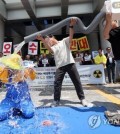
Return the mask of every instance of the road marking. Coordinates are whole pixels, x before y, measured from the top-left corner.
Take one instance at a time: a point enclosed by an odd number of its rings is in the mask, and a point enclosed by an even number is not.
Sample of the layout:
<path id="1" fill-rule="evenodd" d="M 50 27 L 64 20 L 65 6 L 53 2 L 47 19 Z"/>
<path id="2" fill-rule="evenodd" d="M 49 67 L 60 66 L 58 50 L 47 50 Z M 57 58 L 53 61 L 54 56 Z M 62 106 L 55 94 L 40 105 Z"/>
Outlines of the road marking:
<path id="1" fill-rule="evenodd" d="M 94 87 L 94 91 L 99 94 L 103 96 L 112 102 L 118 105 L 120 105 L 120 99 L 104 91 L 102 91 L 99 89 L 93 86 L 91 87 Z"/>

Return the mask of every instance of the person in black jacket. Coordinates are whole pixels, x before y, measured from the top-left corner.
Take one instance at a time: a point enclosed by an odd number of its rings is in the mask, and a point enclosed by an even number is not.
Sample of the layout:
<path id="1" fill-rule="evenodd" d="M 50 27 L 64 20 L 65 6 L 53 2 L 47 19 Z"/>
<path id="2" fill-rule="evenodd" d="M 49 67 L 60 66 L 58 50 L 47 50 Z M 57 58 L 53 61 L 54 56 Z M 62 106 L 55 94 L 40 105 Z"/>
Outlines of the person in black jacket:
<path id="1" fill-rule="evenodd" d="M 106 22 L 105 27 L 103 32 L 104 36 L 104 39 L 108 40 L 111 44 L 111 46 L 114 56 L 114 58 L 116 62 L 116 68 L 117 72 L 116 74 L 116 78 L 120 78 L 120 27 L 118 23 L 118 21 L 114 20 L 113 22 L 112 19 L 112 14 L 110 13 L 106 13 Z"/>
<path id="2" fill-rule="evenodd" d="M 106 68 L 107 68 L 108 78 L 109 83 L 113 82 L 111 80 L 111 73 L 112 75 L 112 79 L 114 84 L 115 82 L 115 61 L 114 56 L 112 52 L 110 47 L 107 47 L 106 49 L 107 53 L 105 55 L 107 59 Z"/>

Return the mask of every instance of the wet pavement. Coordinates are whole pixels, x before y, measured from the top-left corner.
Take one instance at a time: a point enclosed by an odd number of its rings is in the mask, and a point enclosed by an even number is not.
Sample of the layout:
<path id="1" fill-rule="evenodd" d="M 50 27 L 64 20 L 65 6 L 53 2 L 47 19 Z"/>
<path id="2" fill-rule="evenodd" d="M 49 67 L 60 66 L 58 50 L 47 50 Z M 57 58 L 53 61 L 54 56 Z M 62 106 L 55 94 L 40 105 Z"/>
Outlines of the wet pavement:
<path id="1" fill-rule="evenodd" d="M 89 102 L 91 102 L 97 106 L 103 106 L 107 108 L 109 110 L 113 111 L 120 110 L 120 105 L 118 105 L 115 101 L 111 101 L 110 97 L 112 96 L 116 98 L 117 98 L 117 101 L 120 102 L 120 83 L 116 83 L 118 84 L 114 84 L 98 85 L 83 85 L 83 87 L 86 99 Z M 44 88 L 35 88 L 30 90 L 31 97 L 36 108 L 37 107 L 49 107 L 53 101 L 53 92 L 54 90 L 52 86 L 48 86 Z M 63 106 L 69 106 L 82 107 L 78 98 L 76 94 L 75 88 L 73 87 L 63 87 L 62 89 L 61 96 L 61 100 L 60 105 Z M 0 92 L 0 101 L 4 98 L 6 91 L 5 93 L 5 89 L 1 89 Z M 100 93 L 99 92 L 99 91 L 103 93 L 102 94 Z M 105 96 L 103 95 L 106 94 Z M 111 96 L 109 96 L 110 94 Z"/>

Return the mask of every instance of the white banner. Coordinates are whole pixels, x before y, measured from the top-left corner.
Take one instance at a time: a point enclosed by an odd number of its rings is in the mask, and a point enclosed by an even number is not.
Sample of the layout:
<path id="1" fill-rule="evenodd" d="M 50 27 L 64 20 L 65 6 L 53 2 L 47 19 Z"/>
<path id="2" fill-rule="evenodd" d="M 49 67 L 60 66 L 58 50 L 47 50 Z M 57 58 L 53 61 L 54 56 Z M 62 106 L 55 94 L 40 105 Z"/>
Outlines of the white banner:
<path id="1" fill-rule="evenodd" d="M 3 55 L 7 55 L 11 54 L 12 44 L 12 42 L 4 42 L 3 45 Z"/>
<path id="2" fill-rule="evenodd" d="M 28 54 L 31 55 L 37 55 L 38 47 L 38 42 L 29 42 L 28 47 Z"/>
<path id="3" fill-rule="evenodd" d="M 80 77 L 82 84 L 103 84 L 107 83 L 105 81 L 105 77 L 103 65 L 83 65 L 81 66 L 77 67 Z M 37 77 L 33 82 L 29 82 L 30 86 L 33 87 L 43 87 L 51 85 L 54 85 L 54 80 L 56 68 L 54 67 L 41 67 L 39 68 L 35 68 L 35 69 L 37 73 Z M 63 84 L 61 85 L 66 86 L 73 86 L 73 84 L 70 78 L 69 77 L 69 76 L 66 72 L 63 82 Z"/>

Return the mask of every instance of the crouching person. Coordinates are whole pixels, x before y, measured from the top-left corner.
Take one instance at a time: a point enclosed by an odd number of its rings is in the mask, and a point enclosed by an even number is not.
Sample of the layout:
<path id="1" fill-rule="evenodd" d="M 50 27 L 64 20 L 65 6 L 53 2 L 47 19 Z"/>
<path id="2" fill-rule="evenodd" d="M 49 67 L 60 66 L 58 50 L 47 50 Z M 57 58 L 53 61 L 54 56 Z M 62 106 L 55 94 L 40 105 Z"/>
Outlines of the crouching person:
<path id="1" fill-rule="evenodd" d="M 35 115 L 34 114 L 35 109 L 32 101 L 30 96 L 28 84 L 27 85 L 26 79 L 28 78 L 32 80 L 33 80 L 36 78 L 36 74 L 34 70 L 31 68 L 23 68 L 22 65 L 22 61 L 21 57 L 17 54 L 11 54 L 11 55 L 3 57 L 0 60 L 0 79 L 4 84 L 5 82 L 7 92 L 5 98 L 1 101 L 0 106 L 0 120 L 4 120 L 8 118 L 13 115 L 17 115 L 19 114 L 23 116 L 25 118 L 31 118 Z"/>

